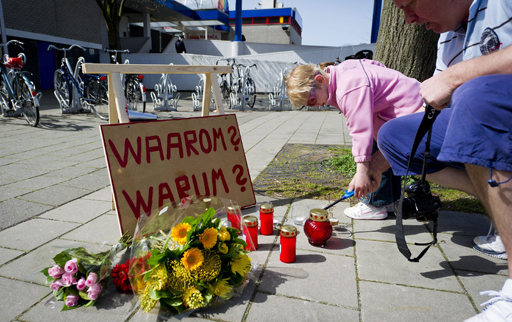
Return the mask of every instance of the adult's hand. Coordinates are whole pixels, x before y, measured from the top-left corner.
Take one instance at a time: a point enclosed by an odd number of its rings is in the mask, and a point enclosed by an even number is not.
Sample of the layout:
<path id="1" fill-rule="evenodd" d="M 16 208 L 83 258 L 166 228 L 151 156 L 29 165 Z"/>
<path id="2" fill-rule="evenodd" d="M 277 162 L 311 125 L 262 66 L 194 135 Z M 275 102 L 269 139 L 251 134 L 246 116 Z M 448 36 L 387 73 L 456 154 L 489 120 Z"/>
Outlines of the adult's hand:
<path id="1" fill-rule="evenodd" d="M 450 70 L 446 70 L 426 80 L 420 85 L 420 94 L 426 104 L 431 106 L 437 110 L 441 110 L 449 106 L 453 92 L 457 88 L 451 79 Z"/>

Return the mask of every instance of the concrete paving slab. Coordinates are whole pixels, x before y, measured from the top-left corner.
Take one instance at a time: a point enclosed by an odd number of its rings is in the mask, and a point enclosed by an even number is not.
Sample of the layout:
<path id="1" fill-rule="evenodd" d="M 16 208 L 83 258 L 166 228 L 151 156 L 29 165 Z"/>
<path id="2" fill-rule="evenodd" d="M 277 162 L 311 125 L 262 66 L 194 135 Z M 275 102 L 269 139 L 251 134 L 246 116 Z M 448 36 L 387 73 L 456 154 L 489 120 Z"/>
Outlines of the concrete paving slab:
<path id="1" fill-rule="evenodd" d="M 68 202 L 74 200 L 90 193 L 91 190 L 82 189 L 63 185 L 64 184 L 58 184 L 45 188 L 41 189 L 37 191 L 23 195 L 23 200 L 29 201 L 55 206 L 59 206 Z"/>
<path id="2" fill-rule="evenodd" d="M 465 213 L 449 211 L 439 211 L 438 228 L 438 232 L 465 235 L 474 237 L 477 236 L 485 236 L 489 232 L 490 220 L 487 216 L 480 214 Z"/>
<path id="3" fill-rule="evenodd" d="M 273 294 L 277 294 L 285 296 L 292 296 L 297 298 L 339 306 L 349 307 L 357 309 L 358 305 L 357 294 L 357 289 L 355 275 L 354 258 L 310 251 L 306 251 L 298 249 L 295 263 L 282 263 L 279 258 L 279 252 L 276 251 L 272 253 L 264 272 L 263 277 L 258 289 L 259 291 Z"/>
<path id="4" fill-rule="evenodd" d="M 49 288 L 33 284 L 26 283 L 0 277 L 0 294 L 4 295 L 0 304 L 1 319 L 4 321 L 9 321 L 14 319 L 22 313 L 40 301 L 43 297 L 47 296 L 50 292 Z"/>
<path id="5" fill-rule="evenodd" d="M 391 215 L 383 220 L 354 220 L 354 230 L 355 238 L 360 239 L 371 239 L 395 242 L 396 220 L 395 215 Z M 403 221 L 403 225 L 405 233 L 405 237 L 407 241 L 420 242 L 429 242 L 432 238 L 428 231 L 427 227 L 423 223 L 419 222 L 414 219 Z"/>
<path id="6" fill-rule="evenodd" d="M 503 288 L 504 281 L 507 277 L 507 276 L 491 274 L 482 274 L 473 272 L 461 271 L 456 271 L 467 291 L 468 296 L 478 311 L 478 312 L 482 312 L 483 308 L 480 304 L 492 298 L 491 297 L 482 295 L 480 295 L 480 292 L 490 290 L 499 291 Z"/>
<path id="7" fill-rule="evenodd" d="M 454 275 L 453 270 L 447 265 L 445 265 L 446 261 L 437 247 L 432 247 L 422 259 L 419 263 L 411 263 L 399 252 L 394 242 L 384 242 L 356 239 L 356 249 L 358 273 L 359 278 L 366 280 L 378 281 L 388 283 L 414 286 L 419 287 L 458 292 L 464 291 Z M 409 246 L 414 256 L 417 256 L 424 247 Z"/>
<path id="8" fill-rule="evenodd" d="M 120 239 L 121 235 L 118 222 L 117 217 L 105 215 L 103 215 L 81 226 L 77 229 L 69 233 L 62 236 L 63 239 L 67 239 L 79 241 L 92 242 L 92 243 L 97 242 L 105 243 L 109 245 L 114 245 Z"/>
<path id="9" fill-rule="evenodd" d="M 474 315 L 475 312 L 467 296 L 462 293 L 442 292 L 438 292 L 431 290 L 397 285 L 360 281 L 359 286 L 361 297 L 361 304 L 362 320 L 366 322 L 389 321 L 413 321 L 418 322 L 447 321 L 459 322 Z"/>
<path id="10" fill-rule="evenodd" d="M 73 241 L 60 239 L 56 239 L 44 245 L 5 265 L 0 268 L 0 275 L 2 276 L 37 284 L 45 285 L 46 277 L 40 271 L 45 268 L 54 265 L 53 258 L 58 254 L 64 250 L 79 247 L 83 247 L 88 251 L 92 253 L 98 253 L 109 250 L 110 246 L 95 244 Z"/>
<path id="11" fill-rule="evenodd" d="M 110 185 L 108 176 L 102 176 L 94 175 L 93 173 L 90 173 L 61 183 L 64 186 L 73 187 L 87 190 L 96 191 Z"/>
<path id="12" fill-rule="evenodd" d="M 106 201 L 82 199 L 78 199 L 55 209 L 47 212 L 40 216 L 40 218 L 52 219 L 56 220 L 74 222 L 81 223 L 85 223 L 89 221 L 110 210 L 111 210 L 111 202 Z"/>
<path id="13" fill-rule="evenodd" d="M 25 222 L 4 230 L 0 231 L 0 246 L 7 247 L 12 249 L 23 250 L 25 251 L 34 249 L 51 240 L 62 235 L 78 226 L 77 224 L 43 219 L 32 219 Z"/>
<path id="14" fill-rule="evenodd" d="M 356 322 L 360 321 L 359 316 L 359 312 L 355 309 L 324 304 L 312 301 L 309 301 L 277 295 L 272 295 L 264 293 L 257 293 L 252 304 L 246 321 L 250 322 L 283 321 L 337 321 Z"/>
<path id="15" fill-rule="evenodd" d="M 10 249 L 0 247 L 0 266 L 23 254 L 24 254 L 24 252 Z"/>
<path id="16" fill-rule="evenodd" d="M 69 178 L 75 178 L 95 171 L 98 169 L 87 167 L 70 166 L 59 170 L 48 173 L 48 176 L 64 177 Z"/>
<path id="17" fill-rule="evenodd" d="M 112 190 L 110 186 L 105 188 L 104 188 L 97 191 L 88 195 L 83 197 L 85 199 L 97 200 L 108 201 L 112 202 Z"/>
<path id="18" fill-rule="evenodd" d="M 6 185 L 5 187 L 23 189 L 32 191 L 37 190 L 51 186 L 60 183 L 64 181 L 69 180 L 68 178 L 59 177 L 55 177 L 47 175 L 44 175 L 36 177 L 20 181 Z"/>
<path id="19" fill-rule="evenodd" d="M 0 189 L 0 202 L 3 201 L 25 194 L 29 193 L 29 191 L 27 190 L 18 189 L 8 186 L 1 186 Z"/>
<path id="20" fill-rule="evenodd" d="M 40 204 L 34 202 L 26 201 L 14 198 L 15 199 L 10 199 L 0 203 L 0 214 L 2 214 L 0 217 L 0 230 L 11 226 L 17 224 L 42 213 L 53 208 L 53 206 Z"/>

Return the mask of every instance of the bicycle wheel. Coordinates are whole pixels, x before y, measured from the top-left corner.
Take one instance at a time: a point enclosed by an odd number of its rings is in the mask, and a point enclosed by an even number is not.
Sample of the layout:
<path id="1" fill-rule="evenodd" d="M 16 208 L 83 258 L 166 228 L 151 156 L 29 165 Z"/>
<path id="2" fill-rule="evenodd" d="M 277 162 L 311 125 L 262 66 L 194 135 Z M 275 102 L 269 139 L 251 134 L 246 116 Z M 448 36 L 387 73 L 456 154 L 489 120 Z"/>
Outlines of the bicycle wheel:
<path id="1" fill-rule="evenodd" d="M 143 106 L 142 97 L 140 86 L 138 81 L 133 79 L 132 79 L 127 82 L 126 86 L 125 91 L 126 102 L 128 109 L 136 111 L 140 108 L 145 110 L 145 106 Z"/>
<path id="2" fill-rule="evenodd" d="M 103 84 L 99 80 L 95 79 L 89 79 L 86 89 L 86 97 L 91 100 L 92 103 L 91 108 L 98 117 L 103 120 L 109 120 L 109 114 L 108 97 L 106 100 L 105 98 L 107 90 Z"/>
<path id="3" fill-rule="evenodd" d="M 6 113 L 10 110 L 10 106 L 8 96 L 7 87 L 3 79 L 4 78 L 0 78 L 0 111 L 2 114 L 2 115 Z"/>
<path id="4" fill-rule="evenodd" d="M 248 107 L 253 108 L 255 104 L 256 96 L 256 87 L 254 82 L 252 78 L 248 78 L 246 81 L 246 95 L 248 95 L 245 102 Z"/>
<path id="5" fill-rule="evenodd" d="M 31 86 L 24 81 L 21 85 L 21 90 L 19 98 L 22 103 L 22 113 L 29 124 L 34 127 L 38 126 L 40 116 L 39 111 L 39 107 L 35 105 L 34 99 L 31 90 Z"/>
<path id="6" fill-rule="evenodd" d="M 71 106 L 72 96 L 69 83 L 67 79 L 62 70 L 56 70 L 54 76 L 54 85 L 55 93 L 60 102 L 61 110 L 66 110 Z"/>

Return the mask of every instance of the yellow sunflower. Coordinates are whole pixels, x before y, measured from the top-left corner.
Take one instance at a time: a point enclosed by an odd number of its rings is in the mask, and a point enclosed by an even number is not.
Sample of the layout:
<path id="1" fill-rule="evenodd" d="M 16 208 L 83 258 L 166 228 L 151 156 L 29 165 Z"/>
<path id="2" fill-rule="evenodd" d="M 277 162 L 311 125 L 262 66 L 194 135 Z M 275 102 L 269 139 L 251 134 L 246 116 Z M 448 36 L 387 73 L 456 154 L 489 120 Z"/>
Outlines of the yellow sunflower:
<path id="1" fill-rule="evenodd" d="M 191 226 L 187 223 L 181 223 L 172 228 L 171 232 L 171 236 L 173 240 L 177 242 L 178 244 L 182 245 L 186 244 L 187 238 L 187 232 L 191 230 Z"/>
<path id="2" fill-rule="evenodd" d="M 231 238 L 230 234 L 227 230 L 223 225 L 219 232 L 219 240 L 222 241 L 229 241 Z"/>
<path id="3" fill-rule="evenodd" d="M 215 283 L 212 288 L 213 294 L 220 297 L 225 300 L 230 299 L 233 294 L 233 288 L 228 282 L 228 278 L 224 279 L 222 279 Z"/>
<path id="4" fill-rule="evenodd" d="M 217 230 L 214 228 L 207 228 L 199 237 L 199 239 L 202 243 L 205 249 L 210 249 L 216 245 L 217 241 Z"/>
<path id="5" fill-rule="evenodd" d="M 200 249 L 196 248 L 191 248 L 185 252 L 181 260 L 184 267 L 188 270 L 194 270 L 201 266 L 203 264 L 204 258 L 204 257 Z"/>
<path id="6" fill-rule="evenodd" d="M 231 261 L 231 269 L 233 273 L 237 273 L 243 276 L 250 270 L 251 266 L 251 257 L 250 259 L 247 255 L 243 255 L 238 258 Z"/>

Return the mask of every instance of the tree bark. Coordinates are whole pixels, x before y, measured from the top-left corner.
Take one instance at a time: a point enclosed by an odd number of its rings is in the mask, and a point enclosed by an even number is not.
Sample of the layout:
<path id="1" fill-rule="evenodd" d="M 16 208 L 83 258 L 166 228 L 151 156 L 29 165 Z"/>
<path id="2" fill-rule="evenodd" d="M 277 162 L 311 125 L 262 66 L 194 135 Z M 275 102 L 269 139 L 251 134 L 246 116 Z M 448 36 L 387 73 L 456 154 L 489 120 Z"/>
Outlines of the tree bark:
<path id="1" fill-rule="evenodd" d="M 121 46 L 119 32 L 119 25 L 122 15 L 122 11 L 124 4 L 124 0 L 120 1 L 119 6 L 117 0 L 96 0 L 96 2 L 100 8 L 102 12 L 105 21 L 108 34 L 108 45 L 109 49 L 121 49 Z M 120 61 L 120 52 L 117 55 L 117 61 Z M 111 64 L 113 61 L 111 57 Z"/>
<path id="2" fill-rule="evenodd" d="M 388 67 L 400 71 L 405 75 L 416 79 L 421 82 L 432 76 L 435 69 L 437 46 L 439 35 L 430 30 L 416 24 L 407 25 L 401 10 L 397 8 L 391 0 L 384 0 L 384 2 L 379 31 L 375 52 L 373 59 L 379 61 Z"/>

